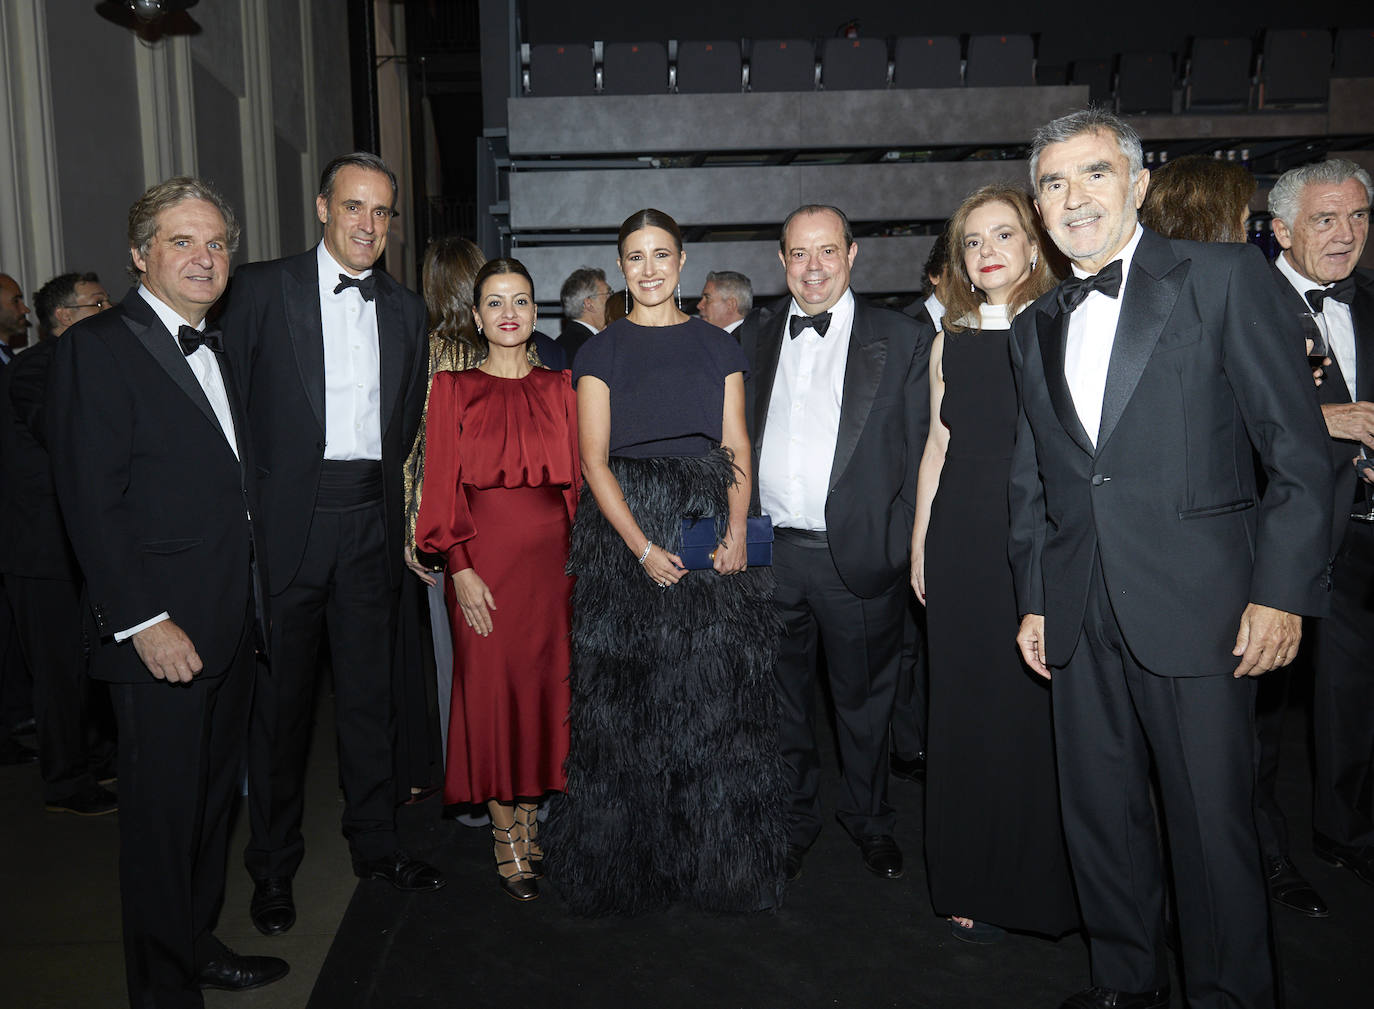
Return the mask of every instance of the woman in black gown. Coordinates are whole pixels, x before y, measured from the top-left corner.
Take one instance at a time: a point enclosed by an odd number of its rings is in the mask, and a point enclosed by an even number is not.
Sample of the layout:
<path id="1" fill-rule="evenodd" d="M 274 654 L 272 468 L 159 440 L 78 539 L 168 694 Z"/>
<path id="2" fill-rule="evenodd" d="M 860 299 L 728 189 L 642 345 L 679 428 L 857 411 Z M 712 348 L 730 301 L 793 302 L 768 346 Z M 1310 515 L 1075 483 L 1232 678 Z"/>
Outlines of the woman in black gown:
<path id="1" fill-rule="evenodd" d="M 745 521 L 753 482 L 743 394 L 744 357 L 735 339 L 674 304 L 683 255 L 678 225 L 659 210 L 633 214 L 620 228 L 618 251 L 632 309 L 582 346 L 575 361 L 581 456 L 585 485 L 572 535 L 569 571 L 577 576 L 573 599 L 571 739 L 565 793 L 555 798 L 542 836 L 547 874 L 577 914 L 637 913 L 680 901 L 715 911 L 743 911 L 774 905 L 780 893 L 786 789 L 777 741 L 777 710 L 771 679 L 778 634 L 769 568 L 746 569 Z M 679 555 L 682 519 L 716 515 L 722 535 L 711 570 L 684 571 Z"/>
<path id="2" fill-rule="evenodd" d="M 919 474 L 912 556 L 912 585 L 928 609 L 929 721 L 926 797 L 926 847 L 928 878 L 935 912 L 949 917 L 954 936 L 972 942 L 995 942 L 1005 928 L 1056 936 L 1079 927 L 1060 821 L 1048 688 L 1020 662 L 1015 642 L 1018 620 L 1007 553 L 1009 522 L 1007 490 L 1018 406 L 1007 346 L 1012 317 L 1057 282 L 1045 259 L 1054 246 L 1045 240 L 1028 196 L 1009 186 L 989 186 L 974 192 L 955 212 L 948 227 L 950 259 L 946 281 L 939 286 L 947 311 L 931 351 L 931 427 Z"/>

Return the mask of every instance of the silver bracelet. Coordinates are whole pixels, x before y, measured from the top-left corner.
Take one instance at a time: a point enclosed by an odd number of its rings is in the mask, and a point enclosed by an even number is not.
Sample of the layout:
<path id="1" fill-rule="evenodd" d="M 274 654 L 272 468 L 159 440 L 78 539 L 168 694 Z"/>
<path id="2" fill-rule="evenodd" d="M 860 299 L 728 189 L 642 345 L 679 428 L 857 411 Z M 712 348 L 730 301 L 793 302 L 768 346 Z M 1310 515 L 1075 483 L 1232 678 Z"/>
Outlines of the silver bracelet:
<path id="1" fill-rule="evenodd" d="M 643 551 L 638 558 L 638 564 L 643 566 L 653 545 L 652 541 L 648 541 Z"/>

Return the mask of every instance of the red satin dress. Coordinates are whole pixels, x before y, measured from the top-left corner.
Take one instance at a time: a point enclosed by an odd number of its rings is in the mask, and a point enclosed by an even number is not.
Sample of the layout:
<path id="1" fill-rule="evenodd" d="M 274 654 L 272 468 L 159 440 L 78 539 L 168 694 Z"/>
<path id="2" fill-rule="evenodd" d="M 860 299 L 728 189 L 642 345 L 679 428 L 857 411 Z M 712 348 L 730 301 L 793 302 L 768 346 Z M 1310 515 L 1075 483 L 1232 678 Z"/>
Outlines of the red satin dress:
<path id="1" fill-rule="evenodd" d="M 435 374 L 428 405 L 424 481 L 416 528 L 418 548 L 447 557 L 446 592 L 455 653 L 445 786 L 447 804 L 534 797 L 565 786 L 564 763 L 569 745 L 570 602 L 573 579 L 566 574 L 570 528 L 580 484 L 575 398 L 569 373 L 535 368 L 522 379 L 496 378 L 476 369 Z M 492 633 L 483 638 L 465 624 L 450 575 L 470 567 L 486 582 L 495 603 Z"/>

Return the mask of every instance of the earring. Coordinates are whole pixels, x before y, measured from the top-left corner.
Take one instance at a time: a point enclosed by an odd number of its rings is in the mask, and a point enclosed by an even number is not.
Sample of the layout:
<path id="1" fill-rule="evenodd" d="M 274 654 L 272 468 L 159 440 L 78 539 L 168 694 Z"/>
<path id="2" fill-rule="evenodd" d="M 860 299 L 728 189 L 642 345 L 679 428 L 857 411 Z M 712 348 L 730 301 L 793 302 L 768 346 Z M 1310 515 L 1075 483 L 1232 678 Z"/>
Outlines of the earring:
<path id="1" fill-rule="evenodd" d="M 970 282 L 970 294 L 976 294 L 976 288 L 974 284 Z"/>
<path id="2" fill-rule="evenodd" d="M 676 304 L 679 311 L 682 309 L 681 288 L 679 283 L 676 289 Z"/>
<path id="3" fill-rule="evenodd" d="M 1035 270 L 1038 263 L 1038 255 L 1033 254 L 1032 258 L 1030 262 L 1030 269 L 1032 272 Z"/>
<path id="4" fill-rule="evenodd" d="M 627 316 L 631 310 L 631 299 L 628 290 L 628 285 L 625 291 L 625 309 Z"/>

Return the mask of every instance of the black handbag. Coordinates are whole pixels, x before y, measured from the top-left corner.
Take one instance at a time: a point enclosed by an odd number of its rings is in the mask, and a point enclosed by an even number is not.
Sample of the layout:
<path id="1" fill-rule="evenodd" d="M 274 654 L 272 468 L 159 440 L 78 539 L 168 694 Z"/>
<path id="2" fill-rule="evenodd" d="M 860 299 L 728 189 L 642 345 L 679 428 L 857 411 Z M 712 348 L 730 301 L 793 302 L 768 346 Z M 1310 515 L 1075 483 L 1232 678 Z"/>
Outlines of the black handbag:
<path id="1" fill-rule="evenodd" d="M 682 519 L 682 543 L 679 555 L 687 570 L 703 570 L 713 568 L 713 554 L 720 541 L 717 519 L 712 517 Z M 774 535 L 771 517 L 767 515 L 748 517 L 747 522 L 747 566 L 752 567 L 771 566 Z"/>

